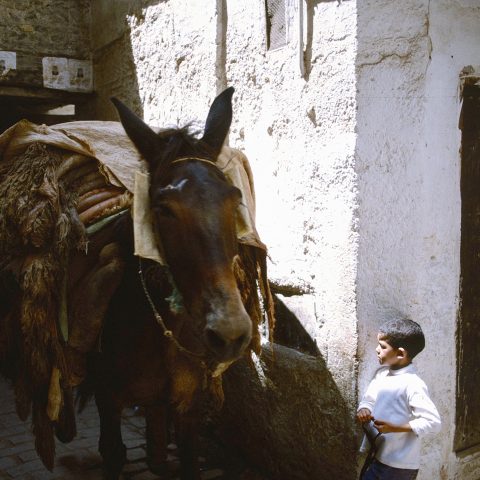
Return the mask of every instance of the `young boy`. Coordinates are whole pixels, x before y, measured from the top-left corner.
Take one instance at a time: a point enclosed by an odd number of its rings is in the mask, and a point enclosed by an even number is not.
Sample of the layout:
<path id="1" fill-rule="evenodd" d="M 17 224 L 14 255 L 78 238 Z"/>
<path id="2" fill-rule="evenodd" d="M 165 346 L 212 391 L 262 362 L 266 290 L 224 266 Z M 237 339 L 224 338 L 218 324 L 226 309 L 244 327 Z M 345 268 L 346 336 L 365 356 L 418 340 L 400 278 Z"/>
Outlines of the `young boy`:
<path id="1" fill-rule="evenodd" d="M 362 424 L 371 420 L 382 435 L 376 442 L 377 450 L 374 459 L 364 474 L 363 480 L 413 480 L 417 477 L 420 461 L 420 437 L 428 433 L 434 433 L 440 430 L 441 422 L 437 409 L 429 397 L 426 385 L 417 374 L 412 359 L 425 348 L 425 339 L 420 325 L 412 320 L 402 318 L 386 322 L 379 328 L 377 352 L 379 363 L 384 366 L 377 371 L 358 407 L 357 418 Z"/>

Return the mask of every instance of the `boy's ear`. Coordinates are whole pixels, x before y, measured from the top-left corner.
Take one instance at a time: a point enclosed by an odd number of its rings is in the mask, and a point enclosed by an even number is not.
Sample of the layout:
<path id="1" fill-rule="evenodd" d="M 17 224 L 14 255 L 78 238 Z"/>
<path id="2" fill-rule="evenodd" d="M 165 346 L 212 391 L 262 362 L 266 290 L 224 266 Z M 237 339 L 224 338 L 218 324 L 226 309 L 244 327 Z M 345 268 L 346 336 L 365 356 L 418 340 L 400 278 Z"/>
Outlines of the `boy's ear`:
<path id="1" fill-rule="evenodd" d="M 406 358 L 408 357 L 408 353 L 407 352 L 403 347 L 399 347 L 397 350 L 397 357 L 402 358 Z"/>

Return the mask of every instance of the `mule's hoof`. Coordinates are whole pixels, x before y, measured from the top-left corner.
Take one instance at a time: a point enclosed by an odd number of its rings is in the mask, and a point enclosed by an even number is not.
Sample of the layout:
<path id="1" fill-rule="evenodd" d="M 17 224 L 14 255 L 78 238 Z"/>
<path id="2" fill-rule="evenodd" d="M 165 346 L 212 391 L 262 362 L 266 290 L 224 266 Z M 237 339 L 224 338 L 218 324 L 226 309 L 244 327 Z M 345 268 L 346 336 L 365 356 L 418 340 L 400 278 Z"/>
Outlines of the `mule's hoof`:
<path id="1" fill-rule="evenodd" d="M 126 462 L 126 446 L 122 443 L 118 444 L 109 450 L 105 452 L 104 444 L 101 439 L 101 445 L 99 450 L 104 462 L 103 471 L 104 469 L 104 476 L 105 480 L 118 480 L 123 469 L 123 467 Z"/>
<path id="2" fill-rule="evenodd" d="M 103 475 L 103 479 L 106 480 L 120 480 L 120 477 L 121 473 L 115 474 L 117 473 L 108 472 L 105 470 L 104 469 Z"/>
<path id="3" fill-rule="evenodd" d="M 151 473 L 159 476 L 163 480 L 168 480 L 174 478 L 176 478 L 179 471 L 179 466 L 174 463 L 166 461 L 161 462 L 157 463 L 147 459 L 147 465 Z"/>
<path id="4" fill-rule="evenodd" d="M 56 425 L 55 428 L 55 435 L 57 439 L 61 442 L 65 444 L 71 442 L 74 438 L 76 435 L 76 429 L 75 425 L 70 425 L 62 426 Z"/>

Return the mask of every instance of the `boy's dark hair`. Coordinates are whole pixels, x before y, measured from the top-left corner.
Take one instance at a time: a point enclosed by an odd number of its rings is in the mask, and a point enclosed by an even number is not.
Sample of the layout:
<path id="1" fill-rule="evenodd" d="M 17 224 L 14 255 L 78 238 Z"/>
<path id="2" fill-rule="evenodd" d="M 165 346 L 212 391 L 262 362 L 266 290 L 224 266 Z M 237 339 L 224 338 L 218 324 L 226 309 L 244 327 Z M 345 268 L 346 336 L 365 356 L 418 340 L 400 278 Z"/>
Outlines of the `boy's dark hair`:
<path id="1" fill-rule="evenodd" d="M 419 324 L 407 318 L 399 318 L 386 321 L 380 326 L 379 331 L 387 342 L 394 348 L 404 348 L 407 352 L 408 356 L 412 359 L 425 348 L 425 338 L 422 330 Z"/>

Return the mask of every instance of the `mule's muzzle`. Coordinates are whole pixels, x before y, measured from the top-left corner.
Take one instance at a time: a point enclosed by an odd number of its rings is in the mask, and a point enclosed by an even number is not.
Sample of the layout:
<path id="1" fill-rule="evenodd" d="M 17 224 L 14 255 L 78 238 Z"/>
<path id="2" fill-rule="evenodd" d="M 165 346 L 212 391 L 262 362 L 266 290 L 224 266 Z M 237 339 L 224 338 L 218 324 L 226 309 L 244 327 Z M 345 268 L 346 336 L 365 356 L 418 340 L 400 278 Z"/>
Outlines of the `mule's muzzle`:
<path id="1" fill-rule="evenodd" d="M 244 311 L 238 313 L 234 316 L 220 318 L 215 314 L 210 314 L 204 333 L 205 342 L 209 350 L 217 360 L 223 362 L 236 360 L 242 355 L 250 343 L 252 335 L 252 325 L 251 320 L 247 313 Z"/>

